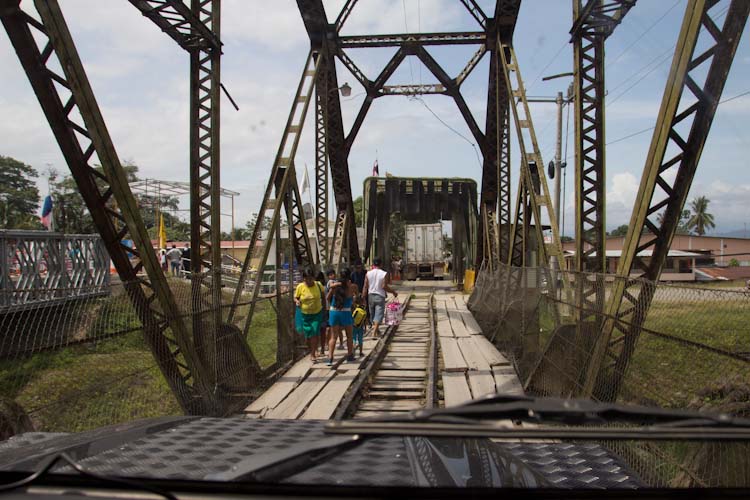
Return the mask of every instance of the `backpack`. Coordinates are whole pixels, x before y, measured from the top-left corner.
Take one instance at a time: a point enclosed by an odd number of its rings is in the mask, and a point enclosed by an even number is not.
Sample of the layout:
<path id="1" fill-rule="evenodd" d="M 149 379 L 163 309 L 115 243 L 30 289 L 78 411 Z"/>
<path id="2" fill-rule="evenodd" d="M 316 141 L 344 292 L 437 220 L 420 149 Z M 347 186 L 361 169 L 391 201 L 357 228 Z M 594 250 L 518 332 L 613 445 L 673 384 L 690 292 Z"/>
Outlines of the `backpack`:
<path id="1" fill-rule="evenodd" d="M 366 310 L 361 306 L 357 306 L 352 312 L 353 323 L 355 327 L 361 327 L 364 325 L 367 314 Z"/>

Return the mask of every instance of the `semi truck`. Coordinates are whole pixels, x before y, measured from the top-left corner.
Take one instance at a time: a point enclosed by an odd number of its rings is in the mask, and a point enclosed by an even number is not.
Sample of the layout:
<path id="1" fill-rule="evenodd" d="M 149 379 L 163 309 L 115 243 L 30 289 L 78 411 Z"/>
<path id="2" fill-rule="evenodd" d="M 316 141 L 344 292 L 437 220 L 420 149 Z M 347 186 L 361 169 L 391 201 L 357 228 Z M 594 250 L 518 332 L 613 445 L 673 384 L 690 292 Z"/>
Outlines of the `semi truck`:
<path id="1" fill-rule="evenodd" d="M 442 224 L 437 222 L 432 224 L 411 224 L 405 226 L 405 244 L 406 250 L 403 263 L 402 275 L 406 280 L 414 280 L 418 278 L 435 279 L 442 279 L 446 272 L 444 264 L 444 246 Z"/>

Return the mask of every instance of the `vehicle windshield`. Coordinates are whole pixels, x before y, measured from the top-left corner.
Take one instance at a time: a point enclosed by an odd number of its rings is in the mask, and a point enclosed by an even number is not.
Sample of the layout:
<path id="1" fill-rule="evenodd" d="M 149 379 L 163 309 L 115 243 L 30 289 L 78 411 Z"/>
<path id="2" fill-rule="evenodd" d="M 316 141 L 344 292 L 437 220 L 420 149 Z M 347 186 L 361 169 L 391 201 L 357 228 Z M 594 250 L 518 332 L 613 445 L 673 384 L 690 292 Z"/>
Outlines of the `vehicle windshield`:
<path id="1" fill-rule="evenodd" d="M 1 2 L 4 136 L 0 165 L 0 493 L 40 484 L 115 485 L 171 496 L 178 484 L 211 493 L 261 485 L 296 493 L 355 494 L 400 488 L 665 490 L 750 488 L 750 241 L 742 228 L 750 175 L 739 167 L 749 133 L 734 123 L 746 107 L 750 51 L 745 29 L 750 3 L 738 0 L 672 2 L 507 0 L 299 0 L 285 3 L 201 0 L 106 2 Z"/>

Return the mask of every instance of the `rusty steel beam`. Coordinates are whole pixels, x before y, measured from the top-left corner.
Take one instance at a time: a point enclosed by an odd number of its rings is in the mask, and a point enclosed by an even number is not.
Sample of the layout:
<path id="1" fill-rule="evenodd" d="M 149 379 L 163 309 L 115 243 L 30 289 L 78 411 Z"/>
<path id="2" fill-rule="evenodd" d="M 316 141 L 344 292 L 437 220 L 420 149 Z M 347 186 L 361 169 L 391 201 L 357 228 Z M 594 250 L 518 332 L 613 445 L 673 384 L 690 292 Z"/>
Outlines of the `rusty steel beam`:
<path id="1" fill-rule="evenodd" d="M 606 271 L 605 242 L 606 235 L 605 218 L 605 115 L 604 110 L 605 92 L 604 57 L 605 41 L 635 3 L 635 0 L 590 0 L 583 8 L 580 0 L 573 0 L 574 27 L 571 31 L 574 53 L 575 70 L 574 75 L 575 102 L 574 113 L 575 124 L 576 246 L 575 270 L 601 273 Z M 580 301 L 592 306 L 603 303 L 602 296 L 596 297 L 596 289 L 601 296 L 604 287 L 586 286 Z"/>
<path id="2" fill-rule="evenodd" d="M 354 7 L 357 4 L 358 0 L 347 0 L 345 5 L 342 8 L 335 22 L 335 28 L 337 33 L 340 32 Z"/>
<path id="3" fill-rule="evenodd" d="M 177 42 L 179 46 L 188 51 L 199 49 L 221 50 L 221 44 L 218 31 L 211 28 L 189 7 L 181 0 L 127 0 L 134 6 L 147 18 L 156 24 L 160 29 Z"/>
<path id="4" fill-rule="evenodd" d="M 418 95 L 441 94 L 447 94 L 447 89 L 441 84 L 415 84 L 411 85 L 384 85 L 379 92 L 380 95 L 404 95 L 409 96 Z"/>
<path id="5" fill-rule="evenodd" d="M 199 48 L 190 51 L 190 181 L 191 185 L 190 206 L 191 232 L 191 273 L 198 278 L 203 270 L 220 270 L 221 264 L 220 236 L 221 232 L 220 199 L 220 50 Z M 220 31 L 220 0 L 192 0 L 192 12 L 219 37 Z"/>
<path id="6" fill-rule="evenodd" d="M 129 187 L 126 175 L 115 150 L 72 38 L 56 0 L 35 1 L 42 22 L 36 20 L 19 8 L 17 1 L 0 3 L 0 17 L 76 183 L 144 329 L 145 339 L 151 350 L 158 366 L 185 413 L 204 414 L 217 412 L 213 394 L 208 385 L 206 375 L 170 288 L 157 260 L 135 199 Z M 50 62 L 53 53 L 64 71 L 61 75 Z M 137 273 L 144 268 L 150 281 L 141 281 Z M 136 248 L 124 246 L 124 239 L 132 239 Z M 31 29 L 45 46 L 40 51 Z M 102 165 L 101 169 L 94 167 L 94 154 Z M 82 116 L 83 124 L 76 122 L 72 116 Z M 127 253 L 133 254 L 138 258 L 132 263 Z"/>
<path id="7" fill-rule="evenodd" d="M 486 15 L 480 6 L 476 2 L 475 0 L 460 0 L 463 5 L 482 28 L 486 29 L 488 20 Z"/>
<path id="8" fill-rule="evenodd" d="M 319 262 L 321 266 L 328 266 L 330 251 L 328 243 L 329 237 L 328 212 L 329 208 L 329 181 L 328 148 L 325 132 L 326 128 L 327 90 L 327 82 L 319 72 L 315 86 L 315 218 L 315 223 L 318 246 Z M 319 64 L 325 64 L 324 60 Z"/>
<path id="9" fill-rule="evenodd" d="M 391 34 L 373 35 L 339 36 L 336 43 L 343 48 L 399 47 L 406 44 L 437 45 L 482 44 L 486 43 L 486 36 L 485 32 L 447 32 L 443 33 L 423 33 Z"/>
<path id="10" fill-rule="evenodd" d="M 413 52 L 424 64 L 438 80 L 447 90 L 447 94 L 453 98 L 459 110 L 474 138 L 482 154 L 486 155 L 487 148 L 485 135 L 480 129 L 477 124 L 463 97 L 455 80 L 451 79 L 445 71 L 426 50 L 422 45 L 419 46 L 409 47 Z"/>
<path id="11" fill-rule="evenodd" d="M 347 153 L 349 152 L 374 99 L 379 96 L 379 91 L 408 54 L 402 46 L 389 61 L 376 79 L 369 88 L 365 99 L 345 140 L 345 145 Z"/>
<path id="12" fill-rule="evenodd" d="M 486 46 L 482 44 L 458 75 L 456 76 L 455 81 L 459 87 L 471 73 L 473 70 L 481 60 L 487 50 Z"/>
<path id="13" fill-rule="evenodd" d="M 655 291 L 651 283 L 659 279 L 688 194 L 750 10 L 750 3 L 743 0 L 732 0 L 721 28 L 715 22 L 721 13 L 714 0 L 690 0 L 687 6 L 636 200 L 617 271 L 618 277 L 609 300 L 601 334 L 597 340 L 587 368 L 582 394 L 602 400 L 616 400 L 621 390 Z M 702 31 L 707 32 L 706 44 L 701 44 L 699 50 L 697 42 Z M 642 261 L 638 253 L 651 250 L 649 262 Z M 641 279 L 629 279 L 630 274 L 638 274 Z M 684 93 L 688 102 L 681 102 Z"/>
<path id="14" fill-rule="evenodd" d="M 507 261 L 509 253 L 511 222 L 510 211 L 510 191 L 509 136 L 508 99 L 505 78 L 497 50 L 499 42 L 511 43 L 520 7 L 520 0 L 497 0 L 494 15 L 485 25 L 488 43 L 484 48 L 490 55 L 487 101 L 485 126 L 486 148 L 483 161 L 480 201 L 482 213 L 492 214 L 492 218 L 480 217 L 479 238 L 487 241 L 483 247 L 494 250 L 491 256 L 483 255 L 478 250 L 477 261 L 478 266 L 484 260 L 502 258 Z M 463 70 L 456 80 L 460 84 L 465 77 Z M 484 55 L 477 53 L 475 57 Z"/>

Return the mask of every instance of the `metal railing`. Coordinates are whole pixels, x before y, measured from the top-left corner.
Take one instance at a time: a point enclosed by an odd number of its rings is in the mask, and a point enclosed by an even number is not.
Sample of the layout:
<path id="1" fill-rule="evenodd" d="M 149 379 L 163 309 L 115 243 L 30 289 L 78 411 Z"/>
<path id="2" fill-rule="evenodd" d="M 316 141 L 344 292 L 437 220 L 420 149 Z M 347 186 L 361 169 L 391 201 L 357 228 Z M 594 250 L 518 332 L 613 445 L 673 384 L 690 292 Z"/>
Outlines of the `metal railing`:
<path id="1" fill-rule="evenodd" d="M 109 294 L 110 272 L 110 260 L 100 235 L 74 235 L 42 231 L 0 230 L 0 314 L 30 308 L 49 306 L 70 300 L 85 299 Z"/>

